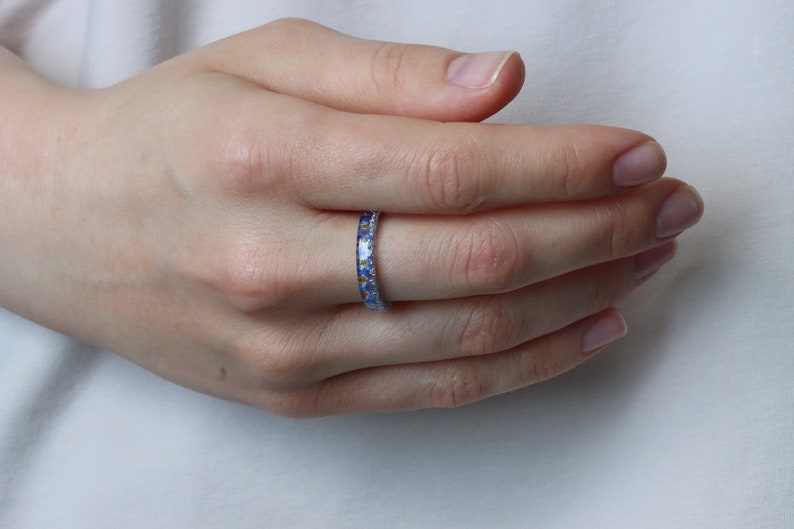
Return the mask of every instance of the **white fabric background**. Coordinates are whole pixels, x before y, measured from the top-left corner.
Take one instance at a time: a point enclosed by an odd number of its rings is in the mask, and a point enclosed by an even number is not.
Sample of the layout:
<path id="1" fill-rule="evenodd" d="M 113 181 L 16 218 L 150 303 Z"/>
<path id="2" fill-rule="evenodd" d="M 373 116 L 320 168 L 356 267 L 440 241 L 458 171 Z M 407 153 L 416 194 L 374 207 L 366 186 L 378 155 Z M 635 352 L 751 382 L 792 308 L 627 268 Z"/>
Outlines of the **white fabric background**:
<path id="1" fill-rule="evenodd" d="M 794 528 L 794 212 L 794 4 L 787 0 L 547 1 L 270 1 L 6 1 L 0 4 L 0 39 L 53 79 L 72 85 L 103 87 L 177 53 L 277 17 L 302 16 L 366 37 L 436 44 L 467 51 L 517 48 L 528 65 L 525 91 L 494 120 L 545 124 L 595 122 L 642 129 L 658 138 L 668 151 L 670 175 L 689 181 L 702 192 L 708 209 L 701 224 L 682 237 L 679 257 L 623 305 L 631 335 L 584 366 L 553 381 L 461 409 L 295 421 L 197 394 L 159 379 L 117 357 L 74 342 L 5 313 L 0 313 L 0 527 L 278 527 L 711 528 Z"/>

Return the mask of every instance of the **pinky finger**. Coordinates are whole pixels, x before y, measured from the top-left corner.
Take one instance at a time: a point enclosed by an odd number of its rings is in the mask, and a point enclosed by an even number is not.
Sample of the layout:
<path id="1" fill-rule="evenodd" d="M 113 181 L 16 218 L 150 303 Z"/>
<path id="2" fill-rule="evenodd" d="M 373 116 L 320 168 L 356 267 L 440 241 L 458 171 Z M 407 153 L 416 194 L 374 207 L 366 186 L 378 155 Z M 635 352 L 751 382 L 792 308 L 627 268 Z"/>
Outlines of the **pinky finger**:
<path id="1" fill-rule="evenodd" d="M 624 336 L 627 331 L 626 323 L 616 309 L 610 308 L 558 331 L 504 352 L 483 356 L 432 362 L 377 367 L 348 373 L 326 380 L 315 385 L 282 395 L 274 411 L 290 416 L 303 417 L 365 412 L 402 411 L 426 408 L 457 407 L 553 378 L 577 366 L 600 351 L 610 343 Z"/>

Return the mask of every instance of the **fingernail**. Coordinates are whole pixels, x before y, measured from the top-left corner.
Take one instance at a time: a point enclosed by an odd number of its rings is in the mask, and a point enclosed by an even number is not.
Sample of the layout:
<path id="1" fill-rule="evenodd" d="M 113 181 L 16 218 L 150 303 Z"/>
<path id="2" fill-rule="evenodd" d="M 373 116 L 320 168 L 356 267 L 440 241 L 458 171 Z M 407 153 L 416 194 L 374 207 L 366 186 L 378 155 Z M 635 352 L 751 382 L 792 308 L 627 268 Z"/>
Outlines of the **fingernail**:
<path id="1" fill-rule="evenodd" d="M 643 279 L 650 276 L 657 271 L 664 265 L 674 258 L 677 248 L 677 242 L 673 240 L 639 254 L 634 257 L 634 275 L 635 279 Z"/>
<path id="2" fill-rule="evenodd" d="M 447 77 L 454 84 L 469 88 L 486 88 L 494 84 L 507 61 L 516 52 L 512 51 L 498 51 L 464 55 L 453 60 L 448 67 Z"/>
<path id="3" fill-rule="evenodd" d="M 583 354 L 588 355 L 593 354 L 597 352 L 607 345 L 623 337 L 627 334 L 627 324 L 621 315 L 614 311 L 610 311 L 585 332 L 582 339 L 582 348 Z"/>
<path id="4" fill-rule="evenodd" d="M 662 176 L 666 168 L 667 163 L 665 153 L 661 146 L 655 141 L 651 141 L 636 146 L 619 157 L 613 164 L 613 182 L 620 187 L 631 187 L 652 181 Z"/>
<path id="5" fill-rule="evenodd" d="M 672 193 L 661 206 L 656 222 L 656 238 L 664 238 L 677 235 L 698 222 L 703 212 L 703 200 L 695 189 L 690 186 L 685 186 Z"/>

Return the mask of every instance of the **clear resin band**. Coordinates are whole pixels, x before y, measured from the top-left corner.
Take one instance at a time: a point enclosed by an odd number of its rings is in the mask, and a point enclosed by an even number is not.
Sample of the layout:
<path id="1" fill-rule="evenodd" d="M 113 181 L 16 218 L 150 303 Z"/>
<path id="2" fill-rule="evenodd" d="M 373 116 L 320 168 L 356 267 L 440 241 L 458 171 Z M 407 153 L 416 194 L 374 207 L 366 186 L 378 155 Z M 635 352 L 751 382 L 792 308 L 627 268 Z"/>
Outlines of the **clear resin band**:
<path id="1" fill-rule="evenodd" d="M 361 213 L 357 236 L 357 269 L 359 288 L 364 305 L 370 310 L 379 311 L 386 311 L 392 304 L 385 301 L 380 296 L 377 283 L 374 252 L 375 246 L 375 239 L 377 224 L 380 212 L 374 211 L 366 211 Z"/>

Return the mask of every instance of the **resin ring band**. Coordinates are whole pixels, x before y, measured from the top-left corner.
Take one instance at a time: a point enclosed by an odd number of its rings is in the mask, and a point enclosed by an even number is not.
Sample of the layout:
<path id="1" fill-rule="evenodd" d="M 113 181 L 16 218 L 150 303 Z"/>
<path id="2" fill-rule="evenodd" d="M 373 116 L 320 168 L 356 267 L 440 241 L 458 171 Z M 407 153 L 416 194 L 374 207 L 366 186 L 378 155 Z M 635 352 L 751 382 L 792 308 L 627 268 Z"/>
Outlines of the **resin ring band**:
<path id="1" fill-rule="evenodd" d="M 386 311 L 392 304 L 385 301 L 381 297 L 379 292 L 376 278 L 375 257 L 374 253 L 376 229 L 380 212 L 374 211 L 364 211 L 360 216 L 357 237 L 357 271 L 360 294 L 367 309 L 377 311 Z"/>

